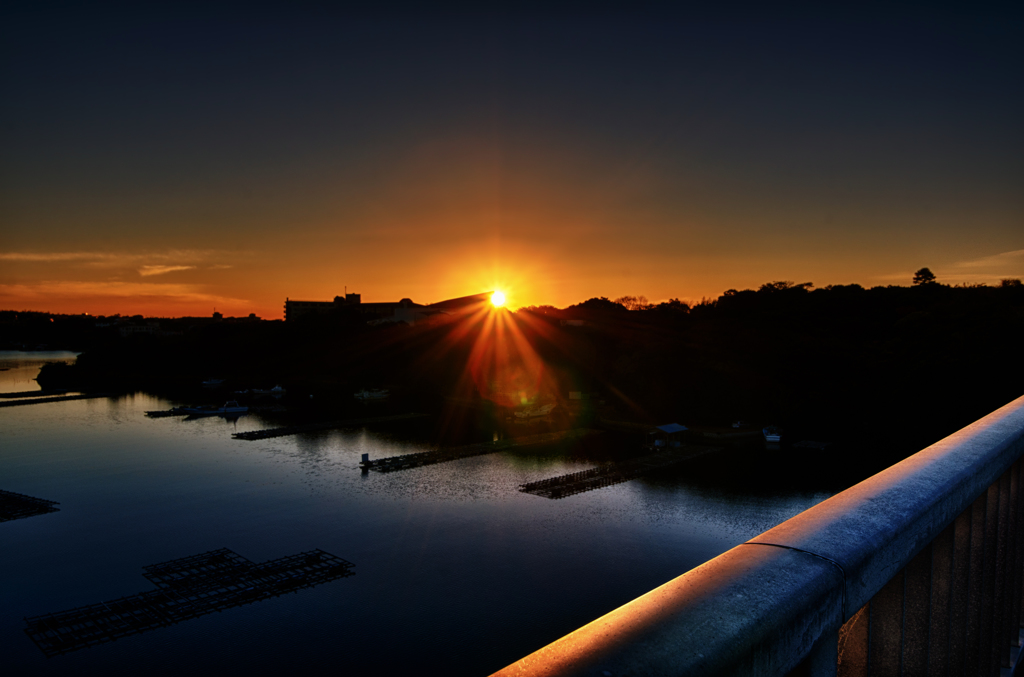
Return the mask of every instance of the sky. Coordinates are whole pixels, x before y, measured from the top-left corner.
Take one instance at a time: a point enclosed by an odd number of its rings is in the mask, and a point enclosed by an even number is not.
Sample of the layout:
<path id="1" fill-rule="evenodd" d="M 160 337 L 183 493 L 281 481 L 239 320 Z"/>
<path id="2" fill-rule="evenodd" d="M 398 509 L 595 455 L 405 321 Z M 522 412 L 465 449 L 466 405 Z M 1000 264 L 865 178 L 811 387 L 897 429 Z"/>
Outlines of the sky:
<path id="1" fill-rule="evenodd" d="M 0 11 L 0 309 L 99 314 L 206 315 L 213 313 L 281 318 L 285 299 L 328 300 L 347 291 L 361 293 L 364 302 L 411 298 L 421 304 L 501 288 L 512 306 L 548 304 L 563 307 L 595 296 L 698 300 L 776 280 L 828 284 L 909 285 L 914 271 L 927 265 L 945 284 L 988 283 L 1024 275 L 1024 11 L 899 10 L 673 12 L 615 7 L 431 13 L 396 10 L 353 13 L 306 8 L 221 11 L 181 8 L 79 9 L 33 3 Z"/>

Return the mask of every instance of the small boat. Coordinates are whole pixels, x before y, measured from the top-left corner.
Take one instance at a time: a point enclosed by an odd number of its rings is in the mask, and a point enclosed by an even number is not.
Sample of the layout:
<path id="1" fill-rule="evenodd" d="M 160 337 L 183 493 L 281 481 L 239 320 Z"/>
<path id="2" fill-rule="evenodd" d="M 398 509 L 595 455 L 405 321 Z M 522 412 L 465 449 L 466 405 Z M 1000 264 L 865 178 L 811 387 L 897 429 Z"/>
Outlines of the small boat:
<path id="1" fill-rule="evenodd" d="M 388 399 L 389 391 L 386 389 L 379 389 L 365 390 L 365 389 L 354 394 L 354 398 L 364 401 L 371 401 Z"/>
<path id="2" fill-rule="evenodd" d="M 222 385 L 224 383 L 224 379 L 208 379 L 204 381 L 203 380 L 202 385 L 206 387 L 214 387 Z"/>
<path id="3" fill-rule="evenodd" d="M 265 395 L 280 396 L 285 394 L 286 390 L 279 385 L 278 385 L 268 390 L 258 389 L 253 389 L 251 393 L 258 395 Z"/>
<path id="4" fill-rule="evenodd" d="M 222 407 L 206 405 L 195 407 L 184 407 L 180 408 L 180 412 L 194 416 L 199 415 L 236 415 L 248 412 L 248 407 L 239 405 L 237 401 L 227 401 Z"/>
<path id="5" fill-rule="evenodd" d="M 771 442 L 778 443 L 781 439 L 782 430 L 776 426 L 770 425 L 765 427 L 762 431 L 766 442 Z"/>
<path id="6" fill-rule="evenodd" d="M 521 419 L 527 418 L 540 417 L 548 414 L 555 408 L 556 404 L 547 404 L 545 405 L 537 406 L 514 412 L 514 416 Z"/>

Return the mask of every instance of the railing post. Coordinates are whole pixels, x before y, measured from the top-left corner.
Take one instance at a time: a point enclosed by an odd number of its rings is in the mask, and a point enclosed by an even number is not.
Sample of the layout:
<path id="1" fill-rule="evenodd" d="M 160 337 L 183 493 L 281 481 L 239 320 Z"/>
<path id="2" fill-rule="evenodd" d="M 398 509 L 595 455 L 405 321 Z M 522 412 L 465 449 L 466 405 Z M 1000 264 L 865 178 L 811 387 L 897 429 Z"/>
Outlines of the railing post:
<path id="1" fill-rule="evenodd" d="M 873 677 L 897 677 L 901 674 L 903 637 L 903 616 L 905 585 L 905 570 L 901 570 L 870 600 L 869 607 L 870 632 L 869 641 L 869 674 Z"/>
<path id="2" fill-rule="evenodd" d="M 970 584 L 971 546 L 971 533 L 973 521 L 974 506 L 972 504 L 954 520 L 953 573 L 949 635 L 949 675 L 965 675 L 967 637 L 967 630 L 969 622 L 968 605 L 968 596 Z"/>
<path id="3" fill-rule="evenodd" d="M 1020 642 L 1021 612 L 1021 596 L 1024 585 L 1024 491 L 1021 491 L 1021 482 L 1024 478 L 1024 461 L 1018 460 L 1010 474 L 1010 492 L 1013 497 L 1013 504 L 1016 517 L 1010 521 L 1013 529 L 1014 561 L 1013 568 L 1014 580 L 1010 595 L 1011 606 L 1009 627 L 1007 631 L 1011 646 L 1018 646 Z"/>
<path id="4" fill-rule="evenodd" d="M 1010 525 L 1010 469 L 999 480 L 999 523 L 996 554 L 995 605 L 991 651 L 992 673 L 998 675 L 1001 666 L 1009 667 L 1009 648 L 1005 630 L 1008 613 L 1007 608 L 1012 587 L 1007 585 L 1008 572 L 1008 561 L 1013 557 L 1008 557 Z"/>
<path id="5" fill-rule="evenodd" d="M 976 675 L 993 675 L 992 661 L 993 631 L 996 607 L 995 601 L 996 591 L 996 582 L 999 516 L 999 503 L 1000 483 L 997 479 L 984 494 L 986 500 L 983 560 L 982 589 L 978 643 L 978 658 Z M 998 675 L 998 666 L 995 666 L 995 675 Z"/>
<path id="6" fill-rule="evenodd" d="M 984 570 L 986 509 L 988 501 L 987 490 L 974 501 L 971 510 L 971 526 L 967 607 L 967 624 L 965 634 L 965 658 L 964 675 L 978 675 L 979 665 L 983 599 L 984 595 Z"/>
<path id="7" fill-rule="evenodd" d="M 1024 462 L 1018 460 L 1013 467 L 1011 474 L 1011 492 L 1015 516 L 1011 522 L 1013 532 L 1014 560 L 1012 568 L 1013 576 L 1013 587 L 1010 594 L 1011 608 L 1007 631 L 1011 648 L 1019 645 L 1021 618 L 1022 587 L 1024 587 L 1024 493 L 1021 489 L 1021 482 L 1024 477 Z"/>
<path id="8" fill-rule="evenodd" d="M 931 578 L 929 626 L 927 649 L 927 669 L 916 674 L 943 675 L 950 674 L 950 635 L 954 581 L 954 533 L 956 521 L 936 536 L 931 546 Z"/>
<path id="9" fill-rule="evenodd" d="M 934 585 L 932 573 L 933 545 L 929 544 L 907 565 L 905 572 L 903 624 L 902 665 L 901 675 L 928 675 L 928 654 L 932 589 Z"/>

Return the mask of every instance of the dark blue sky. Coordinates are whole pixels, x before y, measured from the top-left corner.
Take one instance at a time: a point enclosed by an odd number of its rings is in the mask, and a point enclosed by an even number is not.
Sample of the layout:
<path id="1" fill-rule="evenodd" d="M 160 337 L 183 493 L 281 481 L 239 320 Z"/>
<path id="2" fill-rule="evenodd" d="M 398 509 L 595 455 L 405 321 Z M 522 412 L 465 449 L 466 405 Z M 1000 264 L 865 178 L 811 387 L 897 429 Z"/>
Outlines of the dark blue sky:
<path id="1" fill-rule="evenodd" d="M 911 271 L 927 264 L 948 282 L 986 282 L 1024 274 L 1024 23 L 1023 13 L 942 11 L 692 12 L 581 10 L 459 13 L 158 10 L 126 12 L 98 8 L 75 12 L 53 7 L 33 12 L 8 9 L 2 20 L 0 206 L 0 306 L 56 309 L 57 296 L 97 308 L 129 302 L 185 309 L 213 304 L 275 316 L 284 296 L 330 298 L 345 284 L 371 298 L 410 296 L 427 301 L 506 285 L 516 303 L 567 304 L 596 294 L 698 297 L 776 279 L 833 283 L 908 284 Z"/>

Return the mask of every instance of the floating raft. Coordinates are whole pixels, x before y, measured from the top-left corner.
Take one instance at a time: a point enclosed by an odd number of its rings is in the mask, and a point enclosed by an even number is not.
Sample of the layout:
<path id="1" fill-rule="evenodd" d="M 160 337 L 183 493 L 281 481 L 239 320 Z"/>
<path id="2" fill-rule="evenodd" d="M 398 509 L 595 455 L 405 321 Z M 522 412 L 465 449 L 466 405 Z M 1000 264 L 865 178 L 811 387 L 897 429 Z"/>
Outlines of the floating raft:
<path id="1" fill-rule="evenodd" d="M 561 431 L 514 438 L 506 440 L 441 449 L 373 460 L 364 460 L 359 467 L 380 472 L 389 472 L 404 470 L 476 456 L 484 455 L 512 449 L 572 439 L 577 439 L 602 432 L 588 429 L 573 429 L 573 430 Z"/>
<path id="2" fill-rule="evenodd" d="M 426 417 L 428 414 L 409 413 L 396 415 L 361 418 L 319 423 L 299 425 L 236 433 L 231 436 L 235 439 L 248 440 L 257 440 L 292 435 L 303 433 L 339 429 L 362 425 L 408 420 Z"/>
<path id="3" fill-rule="evenodd" d="M 253 603 L 353 575 L 353 564 L 321 550 L 315 550 L 257 564 L 225 548 L 145 567 L 144 576 L 156 585 L 159 589 L 57 613 L 27 618 L 25 632 L 48 657 L 63 654 L 238 606 Z"/>
<path id="4" fill-rule="evenodd" d="M 720 450 L 714 447 L 686 447 L 681 449 L 662 452 L 634 459 L 602 465 L 591 469 L 520 485 L 519 491 L 553 499 L 558 499 L 622 483 L 652 472 Z"/>
<path id="5" fill-rule="evenodd" d="M 108 393 L 100 394 L 86 394 L 66 396 L 46 397 L 34 397 L 30 399 L 23 399 L 7 401 L 0 401 L 0 408 L 46 403 L 88 399 L 99 398 L 105 398 L 115 396 Z"/>
<path id="6" fill-rule="evenodd" d="M 60 504 L 57 502 L 6 491 L 0 490 L 0 522 L 24 518 L 59 511 L 55 506 Z"/>

